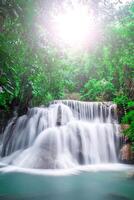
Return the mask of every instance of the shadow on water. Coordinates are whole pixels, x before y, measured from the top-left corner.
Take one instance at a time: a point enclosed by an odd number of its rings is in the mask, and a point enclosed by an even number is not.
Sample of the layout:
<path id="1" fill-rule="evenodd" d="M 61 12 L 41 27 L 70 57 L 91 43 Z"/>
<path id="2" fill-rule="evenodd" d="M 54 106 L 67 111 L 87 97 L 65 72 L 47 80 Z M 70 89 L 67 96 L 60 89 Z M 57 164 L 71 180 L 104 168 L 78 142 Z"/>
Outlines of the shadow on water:
<path id="1" fill-rule="evenodd" d="M 104 200 L 131 200 L 131 199 L 125 196 L 119 194 L 109 193 L 111 194 L 107 194 L 104 198 Z"/>
<path id="2" fill-rule="evenodd" d="M 41 195 L 37 196 L 33 195 L 35 196 L 26 196 L 22 197 L 10 196 L 2 195 L 1 197 L 0 195 L 0 200 L 49 200 L 54 199 L 49 196 L 47 195 L 39 196 Z M 108 194 L 103 197 L 103 200 L 131 200 L 131 199 L 125 196 L 118 194 L 110 193 L 112 194 Z M 89 196 L 89 200 L 91 199 Z M 99 199 L 101 200 L 101 198 Z M 94 200 L 93 198 L 92 200 Z"/>

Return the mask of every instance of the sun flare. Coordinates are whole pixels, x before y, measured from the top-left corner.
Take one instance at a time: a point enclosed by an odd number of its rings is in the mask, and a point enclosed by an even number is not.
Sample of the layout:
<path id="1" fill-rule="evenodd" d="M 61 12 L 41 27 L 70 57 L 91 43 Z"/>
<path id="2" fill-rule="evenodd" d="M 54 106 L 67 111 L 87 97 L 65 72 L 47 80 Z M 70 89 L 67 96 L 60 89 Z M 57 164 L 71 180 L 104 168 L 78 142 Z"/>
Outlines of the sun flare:
<path id="1" fill-rule="evenodd" d="M 73 9 L 69 9 L 69 8 L 63 13 L 59 13 L 58 15 L 54 16 L 54 24 L 57 35 L 63 42 L 72 45 L 70 46 L 77 45 L 81 45 L 85 44 L 87 40 L 91 35 L 93 31 L 94 27 L 94 22 L 93 17 L 91 13 L 89 14 L 88 10 L 86 6 L 79 5 Z"/>

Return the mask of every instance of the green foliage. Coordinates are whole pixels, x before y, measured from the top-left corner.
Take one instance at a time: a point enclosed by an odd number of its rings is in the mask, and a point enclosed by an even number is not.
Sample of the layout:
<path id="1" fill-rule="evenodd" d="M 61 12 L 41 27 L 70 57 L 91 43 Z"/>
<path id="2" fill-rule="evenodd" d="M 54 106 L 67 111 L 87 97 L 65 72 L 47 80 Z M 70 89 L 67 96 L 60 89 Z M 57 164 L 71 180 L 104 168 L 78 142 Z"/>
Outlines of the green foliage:
<path id="1" fill-rule="evenodd" d="M 125 116 L 123 117 L 122 122 L 122 123 L 129 124 L 129 128 L 128 129 L 124 131 L 124 134 L 128 136 L 133 143 L 134 141 L 134 101 L 130 101 L 129 103 L 128 101 L 127 110 L 128 110 Z"/>
<path id="2" fill-rule="evenodd" d="M 20 104 L 29 104 L 30 106 L 34 106 L 42 104 L 46 104 L 55 99 L 63 99 L 66 94 L 75 93 L 79 93 L 82 100 L 93 101 L 114 101 L 128 113 L 133 108 L 131 104 L 134 97 L 134 61 L 133 57 L 134 53 L 133 45 L 134 39 L 134 4 L 132 3 L 121 10 L 116 11 L 107 18 L 106 15 L 100 27 L 100 40 L 93 43 L 89 49 L 79 52 L 72 52 L 64 47 L 61 51 L 49 37 L 49 27 L 47 30 L 47 24 L 43 31 L 45 32 L 43 37 L 39 32 L 40 22 L 36 18 L 42 11 L 42 1 L 10 0 L 0 4 L 0 15 L 4 16 L 4 20 L 0 34 L 0 108 L 7 110 L 14 99 L 19 99 Z M 97 12 L 100 12 L 98 1 L 93 5 L 98 5 L 96 12 L 96 19 L 97 17 Z M 46 12 L 44 16 L 47 22 L 49 17 Z M 133 124 L 132 120 L 129 120 L 129 124 Z M 128 102 L 132 107 L 128 108 Z M 50 2 L 48 7 L 51 7 Z M 45 5 L 47 8 L 47 3 Z"/>
<path id="3" fill-rule="evenodd" d="M 91 52 L 87 59 L 88 61 L 88 66 L 85 65 L 86 70 L 88 68 L 86 75 L 88 76 L 88 80 L 84 85 L 81 91 L 82 99 L 85 100 L 111 100 L 115 101 L 119 105 L 127 106 L 126 105 L 128 101 L 134 99 L 134 61 L 133 56 L 134 52 L 133 45 L 134 40 L 133 36 L 134 30 L 134 22 L 133 18 L 134 14 L 134 4 L 132 3 L 129 7 L 123 8 L 127 10 L 127 14 L 117 20 L 114 20 L 110 23 L 105 26 L 103 32 L 104 36 L 102 42 L 98 44 L 94 51 Z M 104 82 L 106 84 L 103 84 L 103 80 Z"/>
<path id="4" fill-rule="evenodd" d="M 129 100 L 127 96 L 119 93 L 114 99 L 114 102 L 119 106 L 125 106 L 126 107 Z"/>
<path id="5" fill-rule="evenodd" d="M 87 83 L 86 83 L 82 92 L 83 96 L 82 94 L 82 99 L 92 101 L 104 101 L 109 100 L 114 96 L 114 92 L 115 92 L 113 84 L 110 82 L 105 80 L 105 79 L 100 80 L 94 79 L 89 80 Z"/>
<path id="6" fill-rule="evenodd" d="M 13 20 L 7 19 L 4 26 L 5 30 L 4 32 L 0 33 L 0 56 L 2 59 L 0 60 L 1 68 L 0 85 L 2 89 L 0 93 L 0 107 L 6 109 L 10 106 L 11 102 L 17 97 L 22 104 L 27 104 L 27 101 L 31 101 L 31 105 L 33 106 L 41 104 L 46 104 L 50 101 L 54 99 L 58 99 L 62 97 L 64 93 L 64 80 L 61 72 L 59 67 L 62 67 L 59 63 L 59 59 L 58 59 L 56 54 L 48 49 L 44 49 L 42 50 L 38 48 L 31 47 L 31 41 L 28 40 L 25 30 L 21 25 L 20 20 Z M 55 65 L 57 61 L 57 66 Z"/>
<path id="7" fill-rule="evenodd" d="M 128 123 L 129 125 L 133 120 L 134 122 L 134 111 L 132 110 L 133 111 L 129 111 L 123 118 L 122 122 L 124 123 Z"/>

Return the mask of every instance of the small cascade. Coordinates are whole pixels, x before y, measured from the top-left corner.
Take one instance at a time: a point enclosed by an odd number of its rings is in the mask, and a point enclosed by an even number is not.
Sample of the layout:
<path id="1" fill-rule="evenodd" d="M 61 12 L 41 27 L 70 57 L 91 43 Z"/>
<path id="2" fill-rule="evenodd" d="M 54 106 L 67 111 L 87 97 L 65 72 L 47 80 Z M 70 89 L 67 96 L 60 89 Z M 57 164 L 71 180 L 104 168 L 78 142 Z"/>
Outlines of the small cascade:
<path id="1" fill-rule="evenodd" d="M 84 102 L 72 100 L 58 100 L 53 102 L 54 103 L 62 103 L 68 106 L 72 111 L 75 118 L 80 120 L 84 120 L 92 122 L 94 121 L 98 122 L 113 123 L 117 123 L 117 119 L 116 104 L 114 104 L 111 102 Z"/>
<path id="2" fill-rule="evenodd" d="M 119 142 L 120 127 L 117 122 L 116 105 L 109 102 L 84 102 L 69 100 L 59 100 L 53 102 L 48 108 L 42 107 L 29 109 L 26 115 L 11 120 L 5 130 L 1 151 L 1 158 L 0 162 L 28 168 L 51 169 L 57 169 L 69 168 L 81 165 L 95 164 L 104 163 L 117 162 Z"/>

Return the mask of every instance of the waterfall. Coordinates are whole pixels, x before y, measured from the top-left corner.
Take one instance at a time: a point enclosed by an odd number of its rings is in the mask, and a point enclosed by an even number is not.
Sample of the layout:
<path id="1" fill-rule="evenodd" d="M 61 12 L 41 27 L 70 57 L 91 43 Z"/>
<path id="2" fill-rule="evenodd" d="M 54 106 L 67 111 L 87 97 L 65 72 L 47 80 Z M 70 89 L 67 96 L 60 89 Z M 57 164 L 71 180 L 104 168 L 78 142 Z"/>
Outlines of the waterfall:
<path id="1" fill-rule="evenodd" d="M 0 162 L 27 168 L 54 169 L 69 168 L 81 165 L 116 162 L 118 161 L 118 153 L 119 141 L 120 127 L 118 123 L 116 111 L 116 105 L 109 102 L 83 102 L 71 100 L 56 100 L 48 108 L 42 107 L 29 109 L 26 115 L 24 115 L 18 118 L 13 118 L 9 123 L 5 130 L 2 143 L 1 156 Z"/>

